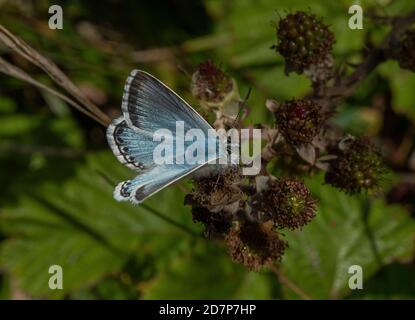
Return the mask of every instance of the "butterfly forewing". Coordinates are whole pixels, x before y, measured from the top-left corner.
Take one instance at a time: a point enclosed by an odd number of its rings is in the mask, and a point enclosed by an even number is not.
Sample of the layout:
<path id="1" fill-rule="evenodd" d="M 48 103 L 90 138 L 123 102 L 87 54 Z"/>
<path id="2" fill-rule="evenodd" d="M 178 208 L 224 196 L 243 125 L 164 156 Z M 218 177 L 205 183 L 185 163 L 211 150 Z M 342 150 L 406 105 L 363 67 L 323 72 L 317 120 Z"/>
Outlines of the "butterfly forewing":
<path id="1" fill-rule="evenodd" d="M 133 70 L 127 80 L 124 91 L 122 106 L 123 115 L 127 122 L 130 126 L 148 133 L 152 133 L 159 129 L 167 129 L 175 132 L 176 125 L 176 121 L 183 121 L 185 125 L 185 131 L 194 128 L 199 128 L 206 131 L 212 127 L 189 105 L 175 93 L 156 78 L 145 72 L 138 70 Z"/>

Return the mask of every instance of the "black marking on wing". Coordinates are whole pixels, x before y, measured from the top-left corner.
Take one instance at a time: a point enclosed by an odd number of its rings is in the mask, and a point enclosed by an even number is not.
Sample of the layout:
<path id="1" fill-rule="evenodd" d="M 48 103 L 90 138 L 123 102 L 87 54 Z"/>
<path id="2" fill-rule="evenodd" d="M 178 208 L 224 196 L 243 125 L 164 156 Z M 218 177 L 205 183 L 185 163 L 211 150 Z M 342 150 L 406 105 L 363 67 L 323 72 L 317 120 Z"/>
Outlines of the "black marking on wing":
<path id="1" fill-rule="evenodd" d="M 129 151 L 128 147 L 122 147 L 120 146 L 124 144 L 124 141 L 122 137 L 123 131 L 125 129 L 124 125 L 126 125 L 125 121 L 122 122 L 116 126 L 113 132 L 113 137 L 114 141 L 118 148 L 120 154 L 123 158 L 125 162 L 125 163 L 142 170 L 146 168 L 145 167 L 144 164 L 140 162 L 136 162 L 133 156 L 129 155 Z"/>

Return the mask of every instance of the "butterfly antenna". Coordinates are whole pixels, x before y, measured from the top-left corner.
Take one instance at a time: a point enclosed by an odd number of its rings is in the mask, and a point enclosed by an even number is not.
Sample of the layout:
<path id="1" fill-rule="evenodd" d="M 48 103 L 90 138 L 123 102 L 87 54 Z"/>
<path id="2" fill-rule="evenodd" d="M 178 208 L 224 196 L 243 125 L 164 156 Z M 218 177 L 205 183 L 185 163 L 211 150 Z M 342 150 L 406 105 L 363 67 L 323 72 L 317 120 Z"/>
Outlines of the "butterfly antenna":
<path id="1" fill-rule="evenodd" d="M 239 108 L 238 113 L 235 119 L 232 124 L 232 127 L 235 127 L 236 123 L 238 123 L 241 113 L 243 109 L 243 105 L 244 107 L 246 103 L 250 96 L 252 89 L 252 87 L 250 87 L 242 103 L 241 104 L 242 107 Z"/>

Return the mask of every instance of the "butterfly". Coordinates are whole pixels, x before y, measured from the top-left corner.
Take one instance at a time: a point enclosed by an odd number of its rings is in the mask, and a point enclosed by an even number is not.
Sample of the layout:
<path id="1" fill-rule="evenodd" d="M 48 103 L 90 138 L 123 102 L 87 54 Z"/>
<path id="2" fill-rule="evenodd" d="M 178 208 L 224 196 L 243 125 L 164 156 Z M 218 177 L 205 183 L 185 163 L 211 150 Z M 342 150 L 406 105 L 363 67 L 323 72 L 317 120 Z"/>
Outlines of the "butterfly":
<path id="1" fill-rule="evenodd" d="M 227 147 L 218 136 L 209 139 L 215 139 L 214 144 L 219 151 L 212 156 L 206 154 L 206 160 L 201 163 L 186 163 L 179 164 L 175 161 L 171 164 L 157 164 L 154 158 L 154 150 L 160 142 L 154 139 L 154 133 L 161 129 L 167 129 L 174 133 L 176 128 L 176 122 L 181 121 L 184 125 L 185 132 L 195 128 L 203 131 L 208 136 L 209 129 L 213 130 L 212 126 L 186 102 L 157 78 L 144 71 L 133 69 L 126 81 L 122 101 L 122 116 L 114 119 L 107 129 L 106 135 L 110 147 L 119 161 L 128 167 L 138 172 L 135 178 L 119 183 L 114 190 L 114 198 L 119 201 L 130 201 L 134 203 L 139 203 L 180 179 L 196 171 L 201 172 L 209 164 L 226 155 Z M 174 158 L 183 155 L 174 153 Z M 185 148 L 192 142 L 185 142 Z M 173 139 L 180 138 L 173 135 Z"/>

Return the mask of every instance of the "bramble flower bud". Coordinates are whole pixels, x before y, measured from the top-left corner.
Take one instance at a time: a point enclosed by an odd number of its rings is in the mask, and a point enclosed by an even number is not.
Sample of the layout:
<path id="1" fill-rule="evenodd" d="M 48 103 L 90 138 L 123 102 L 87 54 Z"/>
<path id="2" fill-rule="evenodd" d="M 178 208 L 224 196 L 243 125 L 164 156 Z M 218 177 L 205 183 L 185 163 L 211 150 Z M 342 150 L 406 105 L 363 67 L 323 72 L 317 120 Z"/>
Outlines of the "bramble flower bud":
<path id="1" fill-rule="evenodd" d="M 329 169 L 325 177 L 326 183 L 330 184 L 350 194 L 355 194 L 364 191 L 372 193 L 379 190 L 384 175 L 386 171 L 381 154 L 372 144 L 368 138 L 357 138 L 342 144 L 343 145 L 333 152 L 338 157 L 331 161 Z"/>
<path id="2" fill-rule="evenodd" d="M 415 30 L 407 30 L 403 35 L 400 40 L 394 53 L 395 58 L 397 59 L 401 68 L 410 70 L 415 72 Z"/>
<path id="3" fill-rule="evenodd" d="M 221 70 L 220 70 L 210 59 L 198 65 L 198 69 L 194 73 L 192 77 L 192 81 L 191 85 L 192 91 L 193 96 L 199 100 L 207 102 L 216 103 L 223 101 L 227 94 L 231 92 L 233 88 L 233 80 L 228 76 Z"/>
<path id="4" fill-rule="evenodd" d="M 280 228 L 296 229 L 303 226 L 312 220 L 316 214 L 316 206 L 317 202 L 313 197 L 306 185 L 301 181 L 296 179 L 282 178 L 270 182 L 269 187 L 264 191 L 256 196 L 252 204 L 253 207 L 260 212 L 263 220 L 272 220 L 275 225 Z"/>
<path id="5" fill-rule="evenodd" d="M 239 226 L 231 229 L 225 239 L 228 246 L 231 258 L 236 262 L 244 264 L 246 266 L 251 270 L 259 271 L 266 264 L 275 262 L 280 260 L 288 243 L 280 239 L 277 232 L 275 231 L 272 223 L 265 223 L 261 224 L 257 223 L 244 223 Z"/>
<path id="6" fill-rule="evenodd" d="M 231 226 L 231 223 L 235 213 L 239 210 L 239 205 L 243 196 L 242 192 L 236 185 L 241 179 L 239 169 L 235 167 L 230 167 L 219 173 L 198 177 L 194 182 L 194 187 L 191 193 L 186 195 L 184 204 L 192 206 L 192 211 L 193 221 L 202 223 L 205 228 L 205 235 L 208 237 L 218 236 L 220 237 L 227 233 Z"/>
<path id="7" fill-rule="evenodd" d="M 192 202 L 187 203 L 194 205 L 204 207 L 213 212 L 230 209 L 228 207 L 241 199 L 243 195 L 241 190 L 236 185 L 242 178 L 239 171 L 239 168 L 231 167 L 219 173 L 211 176 L 201 177 L 195 181 L 193 190 L 191 194 L 192 198 Z"/>
<path id="8" fill-rule="evenodd" d="M 313 139 L 320 131 L 324 122 L 325 118 L 321 110 L 321 107 L 311 100 L 303 99 L 294 100 L 296 99 L 284 102 L 275 113 L 277 127 L 287 142 L 293 145 L 298 146 L 298 145 L 310 143 Z"/>
<path id="9" fill-rule="evenodd" d="M 298 73 L 302 73 L 306 69 L 313 65 L 323 62 L 330 53 L 334 42 L 334 35 L 322 21 L 312 14 L 301 11 L 292 14 L 288 14 L 285 18 L 280 20 L 278 24 L 277 31 L 278 44 L 276 45 L 276 49 L 285 59 L 287 72 L 294 71 Z"/>
<path id="10" fill-rule="evenodd" d="M 228 213 L 223 211 L 215 212 L 210 212 L 207 208 L 194 206 L 192 209 L 192 214 L 193 222 L 199 222 L 203 224 L 205 228 L 204 233 L 207 238 L 211 238 L 216 235 L 221 236 L 227 233 L 231 226 L 232 216 Z"/>

